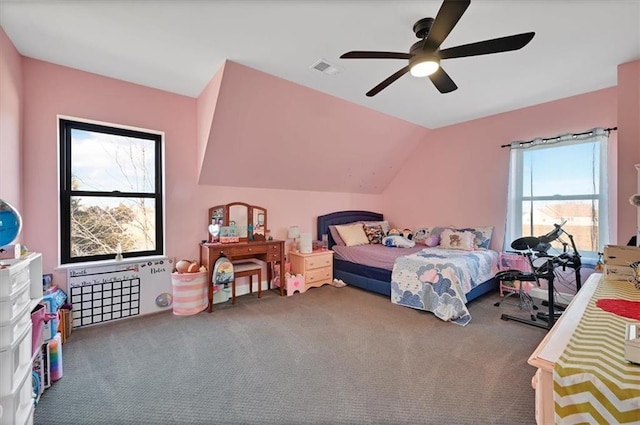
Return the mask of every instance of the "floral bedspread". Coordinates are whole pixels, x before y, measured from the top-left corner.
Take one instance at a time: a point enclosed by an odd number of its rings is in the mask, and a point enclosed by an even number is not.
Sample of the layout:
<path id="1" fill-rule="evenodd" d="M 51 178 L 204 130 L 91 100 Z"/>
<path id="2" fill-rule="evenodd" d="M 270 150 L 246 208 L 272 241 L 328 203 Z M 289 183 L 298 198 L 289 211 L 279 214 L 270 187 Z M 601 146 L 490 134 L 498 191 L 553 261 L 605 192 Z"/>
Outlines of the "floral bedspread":
<path id="1" fill-rule="evenodd" d="M 463 326 L 470 322 L 471 317 L 466 306 L 466 294 L 480 284 L 494 277 L 498 270 L 498 253 L 490 250 L 465 251 L 434 248 L 426 248 L 416 253 L 399 257 L 394 264 L 391 281 L 391 301 L 396 304 L 417 309 L 433 312 L 437 317 L 445 321 L 450 321 Z"/>

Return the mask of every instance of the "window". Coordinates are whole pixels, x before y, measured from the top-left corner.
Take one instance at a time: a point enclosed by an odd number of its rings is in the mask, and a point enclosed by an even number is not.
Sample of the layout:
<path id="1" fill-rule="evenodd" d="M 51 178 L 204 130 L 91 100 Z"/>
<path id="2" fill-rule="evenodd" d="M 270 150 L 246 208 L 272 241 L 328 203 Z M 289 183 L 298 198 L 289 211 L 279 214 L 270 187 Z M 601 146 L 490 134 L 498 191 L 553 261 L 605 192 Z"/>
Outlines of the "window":
<path id="1" fill-rule="evenodd" d="M 553 242 L 549 254 L 557 254 L 564 249 L 563 242 L 568 250 L 573 250 L 568 234 L 572 235 L 578 251 L 586 263 L 595 263 L 598 253 L 608 241 L 607 188 L 607 150 L 608 130 L 598 129 L 583 134 L 567 135 L 549 139 L 539 139 L 531 142 L 511 144 L 511 154 L 507 227 L 505 234 L 505 246 L 510 246 L 512 241 L 523 236 L 542 236 L 554 229 L 554 224 L 565 223 L 562 228 L 566 233 Z"/>
<path id="2" fill-rule="evenodd" d="M 60 254 L 62 264 L 99 260 L 114 259 L 119 246 L 124 257 L 135 257 L 164 254 L 163 243 L 162 134 L 100 124 L 59 119 L 60 140 Z"/>

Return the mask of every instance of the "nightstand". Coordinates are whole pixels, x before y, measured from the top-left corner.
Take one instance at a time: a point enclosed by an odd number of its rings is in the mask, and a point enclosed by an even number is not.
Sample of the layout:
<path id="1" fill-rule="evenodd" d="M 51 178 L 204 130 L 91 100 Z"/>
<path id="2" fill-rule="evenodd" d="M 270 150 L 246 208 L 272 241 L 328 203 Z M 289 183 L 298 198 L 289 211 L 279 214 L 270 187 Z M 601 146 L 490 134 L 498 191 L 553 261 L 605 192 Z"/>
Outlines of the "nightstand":
<path id="1" fill-rule="evenodd" d="M 319 287 L 325 284 L 330 284 L 333 279 L 333 251 L 327 250 L 325 251 L 316 251 L 307 254 L 296 252 L 290 252 L 291 273 L 295 275 L 300 274 L 304 275 L 305 281 L 305 290 L 311 287 Z"/>

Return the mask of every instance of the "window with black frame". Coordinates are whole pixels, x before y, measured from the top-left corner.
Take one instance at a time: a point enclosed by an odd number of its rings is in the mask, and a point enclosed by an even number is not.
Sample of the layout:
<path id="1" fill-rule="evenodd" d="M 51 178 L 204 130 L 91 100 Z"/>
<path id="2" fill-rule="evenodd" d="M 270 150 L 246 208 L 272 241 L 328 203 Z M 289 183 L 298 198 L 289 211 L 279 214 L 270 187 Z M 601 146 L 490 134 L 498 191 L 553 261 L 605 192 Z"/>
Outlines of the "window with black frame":
<path id="1" fill-rule="evenodd" d="M 60 141 L 60 255 L 62 264 L 113 259 L 120 250 L 123 257 L 138 257 L 164 254 L 163 240 L 162 133 L 68 119 L 59 119 Z"/>

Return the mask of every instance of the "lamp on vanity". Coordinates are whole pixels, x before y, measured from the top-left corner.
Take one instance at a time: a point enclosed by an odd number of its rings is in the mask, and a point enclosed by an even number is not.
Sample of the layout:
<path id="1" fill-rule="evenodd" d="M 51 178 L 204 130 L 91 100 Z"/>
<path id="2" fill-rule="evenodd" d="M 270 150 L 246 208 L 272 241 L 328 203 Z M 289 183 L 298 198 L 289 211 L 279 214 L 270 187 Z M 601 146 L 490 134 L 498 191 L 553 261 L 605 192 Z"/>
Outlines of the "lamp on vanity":
<path id="1" fill-rule="evenodd" d="M 290 226 L 288 230 L 287 239 L 292 240 L 290 246 L 288 250 L 288 252 L 296 252 L 298 249 L 298 240 L 300 236 L 300 231 L 299 226 L 295 225 L 297 226 Z"/>

